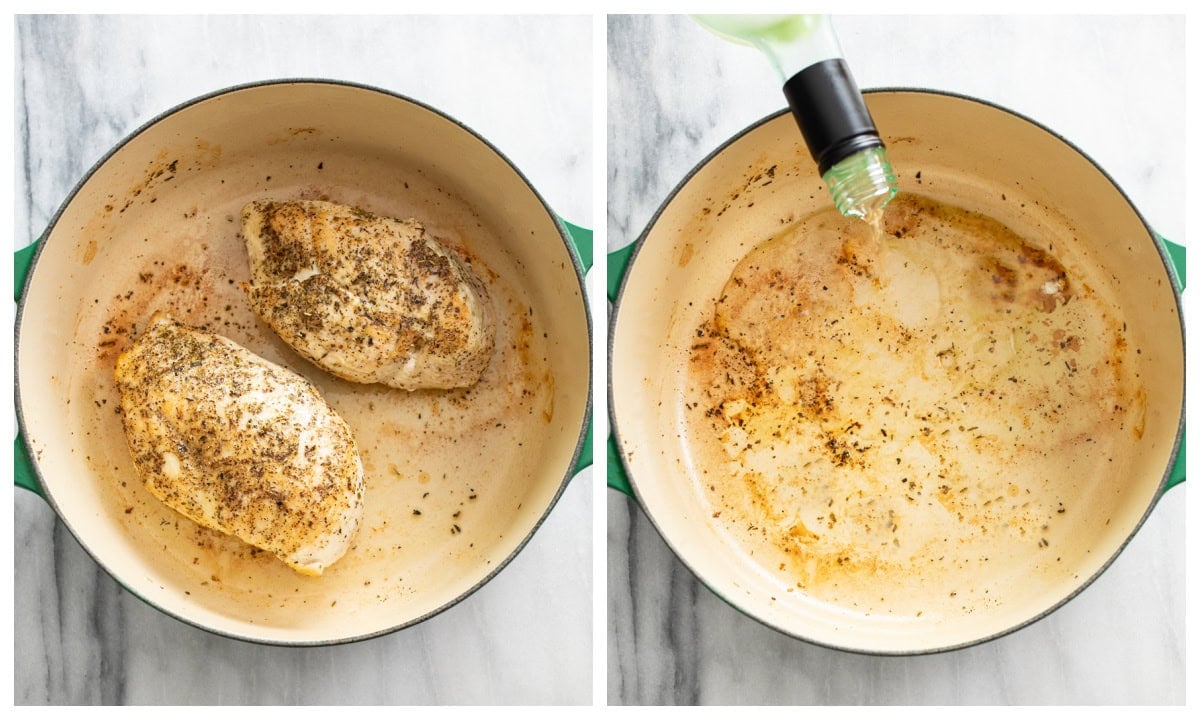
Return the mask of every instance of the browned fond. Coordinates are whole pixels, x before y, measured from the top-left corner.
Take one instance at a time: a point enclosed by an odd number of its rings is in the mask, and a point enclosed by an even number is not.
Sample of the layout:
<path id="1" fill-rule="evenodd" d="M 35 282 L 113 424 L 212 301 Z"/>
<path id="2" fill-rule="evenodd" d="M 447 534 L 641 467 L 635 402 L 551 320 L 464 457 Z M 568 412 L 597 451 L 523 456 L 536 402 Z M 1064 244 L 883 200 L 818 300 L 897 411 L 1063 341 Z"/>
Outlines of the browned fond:
<path id="1" fill-rule="evenodd" d="M 957 614 L 1004 601 L 1007 586 L 1025 573 L 1057 571 L 1076 523 L 1103 524 L 1108 512 L 1091 488 L 1122 443 L 1119 433 L 1141 433 L 1144 397 L 1127 366 L 1128 352 L 1121 315 L 1060 259 L 1052 240 L 1025 239 L 988 217 L 908 194 L 892 202 L 885 215 L 883 237 L 873 237 L 866 226 L 826 210 L 800 220 L 750 252 L 736 267 L 717 302 L 694 333 L 686 386 L 685 426 L 712 517 L 728 538 L 797 592 L 861 613 Z"/>

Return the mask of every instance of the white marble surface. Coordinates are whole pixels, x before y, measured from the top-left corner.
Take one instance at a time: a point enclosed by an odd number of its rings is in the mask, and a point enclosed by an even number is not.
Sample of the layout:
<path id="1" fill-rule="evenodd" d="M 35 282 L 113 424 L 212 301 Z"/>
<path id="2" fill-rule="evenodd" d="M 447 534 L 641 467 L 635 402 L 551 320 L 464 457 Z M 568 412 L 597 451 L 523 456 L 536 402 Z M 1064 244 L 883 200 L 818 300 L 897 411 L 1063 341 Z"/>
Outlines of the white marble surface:
<path id="1" fill-rule="evenodd" d="M 558 214 L 585 227 L 591 225 L 591 19 L 587 17 L 491 18 L 386 17 L 119 17 L 25 16 L 16 21 L 16 248 L 35 239 L 81 175 L 115 143 L 152 116 L 194 96 L 235 84 L 278 77 L 325 77 L 371 84 L 417 98 L 451 115 L 486 137 L 518 166 Z M 98 568 L 40 499 L 24 490 L 15 491 L 15 703 L 20 704 L 174 703 L 302 704 L 589 704 L 592 690 L 592 472 L 576 477 L 530 543 L 492 582 L 455 607 L 418 626 L 381 638 L 344 646 L 304 649 L 259 646 L 217 637 L 169 618 L 127 593 Z"/>
<path id="2" fill-rule="evenodd" d="M 785 637 L 745 617 L 704 588 L 673 555 L 633 501 L 613 491 L 608 496 L 608 683 L 610 704 L 860 704 L 1176 704 L 1185 701 L 1184 514 L 1187 484 L 1168 492 L 1126 550 L 1098 581 L 1052 616 L 1007 637 L 966 650 L 916 658 L 878 658 L 828 650 Z M 1184 33 L 1182 17 L 915 17 L 839 16 L 834 19 L 843 49 L 861 87 L 908 86 L 949 90 L 984 98 L 1029 115 L 1068 138 L 1108 170 L 1158 232 L 1183 244 Z M 755 51 L 719 41 L 683 17 L 612 17 L 608 21 L 608 243 L 611 250 L 633 241 L 681 177 L 720 143 L 761 117 L 786 106 L 774 76 Z"/>

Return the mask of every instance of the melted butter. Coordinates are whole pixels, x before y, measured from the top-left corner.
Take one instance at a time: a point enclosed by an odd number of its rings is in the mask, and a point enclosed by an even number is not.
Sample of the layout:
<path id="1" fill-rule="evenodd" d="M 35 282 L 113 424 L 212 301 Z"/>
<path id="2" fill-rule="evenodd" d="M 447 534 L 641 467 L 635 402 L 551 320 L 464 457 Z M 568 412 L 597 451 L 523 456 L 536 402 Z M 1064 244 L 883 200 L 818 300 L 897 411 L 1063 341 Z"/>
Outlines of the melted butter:
<path id="1" fill-rule="evenodd" d="M 989 218 L 911 195 L 897 197 L 877 219 L 877 231 L 829 210 L 802 219 L 753 249 L 735 269 L 715 306 L 695 333 L 685 392 L 685 430 L 714 522 L 730 541 L 783 583 L 813 598 L 859 612 L 924 617 L 963 613 L 1004 602 L 1012 584 L 1063 571 L 1061 549 L 1081 525 L 1106 513 L 1095 485 L 1138 421 L 1127 412 L 1138 389 L 1126 364 L 1121 316 L 1046 247 L 1029 241 Z"/>

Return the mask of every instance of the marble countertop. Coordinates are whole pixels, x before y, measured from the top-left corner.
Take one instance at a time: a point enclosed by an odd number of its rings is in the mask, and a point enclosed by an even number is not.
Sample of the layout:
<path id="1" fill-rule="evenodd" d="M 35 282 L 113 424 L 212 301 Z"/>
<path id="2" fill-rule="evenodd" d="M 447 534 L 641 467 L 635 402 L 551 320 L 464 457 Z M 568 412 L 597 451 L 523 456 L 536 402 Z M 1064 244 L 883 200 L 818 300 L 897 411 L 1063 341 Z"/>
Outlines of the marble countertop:
<path id="1" fill-rule="evenodd" d="M 591 17 L 515 17 L 61 16 L 19 16 L 16 21 L 16 248 L 35 240 L 82 174 L 122 137 L 168 107 L 235 83 L 285 77 L 320 77 L 371 84 L 413 97 L 446 112 L 488 139 L 519 167 L 560 216 L 591 227 Z M 547 520 L 520 554 L 488 584 L 463 602 L 418 626 L 376 639 L 332 648 L 286 648 L 262 646 L 217 637 L 167 617 L 122 589 L 91 560 L 41 499 L 23 490 L 15 490 L 15 703 L 20 704 L 590 704 L 592 697 L 592 485 L 590 469 L 572 480 Z"/>
<path id="2" fill-rule="evenodd" d="M 702 586 L 674 556 L 634 501 L 612 491 L 608 497 L 608 688 L 610 704 L 1174 704 L 1184 702 L 1185 485 L 1168 492 L 1117 561 L 1082 594 L 1044 620 L 985 645 L 937 655 L 905 658 L 863 656 L 820 648 L 779 634 L 740 614 Z M 1184 23 L 1181 17 L 1037 17 L 837 16 L 835 22 L 846 58 L 862 88 L 903 86 L 949 90 L 990 100 L 1038 120 L 1073 142 L 1109 172 L 1153 226 L 1166 237 L 1184 244 Z M 632 243 L 676 183 L 709 152 L 754 121 L 786 106 L 771 70 L 753 50 L 720 41 L 682 16 L 608 18 L 608 249 Z"/>

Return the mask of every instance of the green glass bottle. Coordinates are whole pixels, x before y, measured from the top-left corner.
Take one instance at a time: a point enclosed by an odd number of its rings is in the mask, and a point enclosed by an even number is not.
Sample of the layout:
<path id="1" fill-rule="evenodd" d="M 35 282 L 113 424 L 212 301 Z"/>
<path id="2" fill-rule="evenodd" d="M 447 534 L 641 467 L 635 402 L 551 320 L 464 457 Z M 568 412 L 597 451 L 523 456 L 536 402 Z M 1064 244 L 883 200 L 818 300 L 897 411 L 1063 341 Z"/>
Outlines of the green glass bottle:
<path id="1" fill-rule="evenodd" d="M 693 15 L 699 24 L 723 38 L 757 48 L 764 54 L 784 82 L 783 89 L 793 114 L 837 208 L 843 215 L 862 218 L 877 224 L 885 206 L 897 192 L 897 182 L 878 131 L 845 61 L 829 17 L 824 15 Z"/>

